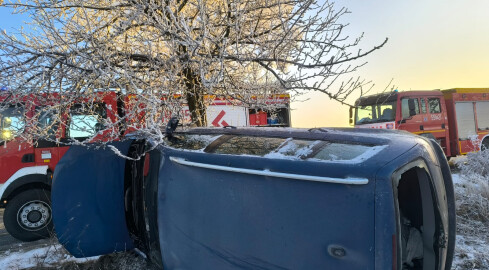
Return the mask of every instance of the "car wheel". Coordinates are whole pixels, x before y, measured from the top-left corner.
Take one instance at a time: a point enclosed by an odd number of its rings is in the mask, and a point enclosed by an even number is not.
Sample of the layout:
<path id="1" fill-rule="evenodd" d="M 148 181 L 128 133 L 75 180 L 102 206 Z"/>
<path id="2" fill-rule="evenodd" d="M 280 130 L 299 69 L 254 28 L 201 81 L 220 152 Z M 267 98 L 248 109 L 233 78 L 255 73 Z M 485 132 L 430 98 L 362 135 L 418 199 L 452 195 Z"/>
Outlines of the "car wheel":
<path id="1" fill-rule="evenodd" d="M 20 193 L 10 200 L 6 206 L 3 219 L 6 230 L 15 238 L 24 241 L 28 242 L 50 237 L 53 227 L 50 195 L 50 191 L 39 189 L 32 189 Z"/>

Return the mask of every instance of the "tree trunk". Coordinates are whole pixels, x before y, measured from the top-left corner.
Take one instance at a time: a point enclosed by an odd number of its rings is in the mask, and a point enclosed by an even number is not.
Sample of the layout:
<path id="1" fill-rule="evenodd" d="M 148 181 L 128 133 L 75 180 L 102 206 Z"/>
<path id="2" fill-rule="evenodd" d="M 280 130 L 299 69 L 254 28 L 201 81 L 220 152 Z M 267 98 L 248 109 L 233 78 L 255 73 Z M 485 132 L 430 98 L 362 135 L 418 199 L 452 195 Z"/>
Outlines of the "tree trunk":
<path id="1" fill-rule="evenodd" d="M 199 79 L 195 74 L 190 67 L 184 68 L 185 81 L 185 85 L 187 89 L 186 94 L 186 98 L 191 116 L 192 123 L 200 127 L 207 126 L 206 111 L 204 100 L 205 91 L 202 88 Z"/>

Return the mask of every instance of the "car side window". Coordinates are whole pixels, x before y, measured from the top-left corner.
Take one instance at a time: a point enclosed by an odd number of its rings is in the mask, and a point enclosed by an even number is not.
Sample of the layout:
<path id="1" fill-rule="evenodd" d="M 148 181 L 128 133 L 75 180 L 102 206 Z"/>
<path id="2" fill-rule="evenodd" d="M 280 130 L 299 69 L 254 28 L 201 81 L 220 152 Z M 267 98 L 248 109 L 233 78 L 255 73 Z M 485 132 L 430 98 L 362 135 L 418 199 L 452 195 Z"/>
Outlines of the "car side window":
<path id="1" fill-rule="evenodd" d="M 428 102 L 429 108 L 430 113 L 441 113 L 440 99 L 438 98 L 428 98 Z"/>
<path id="2" fill-rule="evenodd" d="M 372 149 L 372 146 L 334 142 L 315 140 L 298 140 L 289 138 L 286 142 L 273 152 L 266 155 L 264 157 L 273 158 L 302 159 L 303 160 L 322 160 L 329 161 L 352 160 L 362 155 L 366 152 Z"/>
<path id="3" fill-rule="evenodd" d="M 329 143 L 321 148 L 321 149 L 310 158 L 316 159 L 333 161 L 338 160 L 352 160 L 360 156 L 369 150 L 373 148 L 372 146 L 361 145 L 355 144 L 333 143 Z"/>
<path id="4" fill-rule="evenodd" d="M 224 142 L 215 148 L 213 152 L 219 154 L 249 155 L 259 156 L 263 156 L 277 149 L 284 143 L 286 139 L 282 138 L 263 137 L 245 136 L 235 136 Z"/>
<path id="5" fill-rule="evenodd" d="M 203 150 L 211 143 L 217 139 L 221 137 L 221 135 L 209 135 L 187 134 L 179 134 L 172 137 L 165 137 L 165 143 L 169 146 L 173 148 L 191 150 Z"/>
<path id="6" fill-rule="evenodd" d="M 410 102 L 414 102 L 415 108 L 415 113 L 416 115 L 420 114 L 420 112 L 418 100 L 417 98 L 404 98 L 401 100 L 402 104 L 401 103 L 402 111 L 402 117 L 404 118 L 408 118 L 412 115 L 410 114 L 409 103 L 411 99 L 412 101 Z"/>
<path id="7" fill-rule="evenodd" d="M 265 157 L 269 157 L 271 158 L 278 157 L 277 155 L 281 156 L 299 158 L 304 159 L 310 155 L 313 151 L 314 147 L 321 143 L 321 141 L 305 140 L 295 139 L 289 138 L 277 149 L 273 152 L 266 155 Z"/>

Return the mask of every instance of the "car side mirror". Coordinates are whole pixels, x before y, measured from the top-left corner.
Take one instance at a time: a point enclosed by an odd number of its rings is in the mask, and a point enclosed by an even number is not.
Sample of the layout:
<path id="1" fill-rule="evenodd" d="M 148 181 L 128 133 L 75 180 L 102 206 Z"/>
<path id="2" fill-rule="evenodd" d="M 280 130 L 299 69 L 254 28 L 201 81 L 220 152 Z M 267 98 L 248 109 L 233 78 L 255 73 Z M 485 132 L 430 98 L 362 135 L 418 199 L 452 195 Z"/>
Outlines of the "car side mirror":
<path id="1" fill-rule="evenodd" d="M 353 108 L 355 107 L 350 106 L 349 111 L 349 124 L 352 125 L 353 125 Z"/>

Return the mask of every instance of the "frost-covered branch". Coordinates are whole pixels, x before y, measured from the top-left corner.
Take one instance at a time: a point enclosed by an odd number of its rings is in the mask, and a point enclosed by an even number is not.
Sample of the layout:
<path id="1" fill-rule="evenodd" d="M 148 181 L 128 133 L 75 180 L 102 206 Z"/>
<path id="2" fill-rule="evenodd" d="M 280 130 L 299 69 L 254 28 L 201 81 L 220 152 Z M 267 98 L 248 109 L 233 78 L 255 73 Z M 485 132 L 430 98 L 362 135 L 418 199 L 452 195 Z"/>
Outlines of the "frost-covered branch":
<path id="1" fill-rule="evenodd" d="M 102 117 L 95 133 L 110 138 L 120 137 L 122 129 L 132 128 L 160 136 L 163 116 L 182 114 L 182 104 L 188 104 L 193 124 L 206 126 L 205 109 L 209 99 L 205 96 L 214 96 L 258 107 L 273 106 L 264 98 L 279 93 L 300 94 L 309 91 L 319 91 L 342 103 L 351 94 L 365 87 L 368 82 L 362 79 L 345 77 L 364 65 L 363 58 L 382 47 L 387 40 L 366 51 L 357 50 L 363 36 L 351 38 L 344 34 L 345 25 L 339 19 L 349 11 L 344 8 L 336 9 L 332 1 L 294 0 L 172 0 L 164 1 L 130 0 L 115 1 L 73 0 L 35 0 L 3 3 L 19 12 L 29 14 L 32 19 L 30 27 L 12 34 L 4 32 L 0 34 L 0 83 L 16 93 L 1 105 L 6 109 L 13 104 L 25 105 L 22 99 L 32 94 L 51 98 L 54 93 L 58 103 L 48 102 L 49 106 L 41 106 L 39 114 L 52 114 L 58 125 L 70 125 L 65 122 L 74 104 L 85 103 L 83 112 L 92 112 L 90 120 L 97 117 L 97 102 L 87 103 L 87 99 L 98 101 L 101 92 L 117 91 L 123 102 L 130 102 L 122 98 L 132 94 L 131 104 L 125 104 L 125 111 L 117 113 L 116 120 Z M 44 130 L 35 130 L 37 123 L 29 123 L 31 138 L 48 137 Z M 93 126 L 82 124 L 79 128 L 82 133 Z"/>

